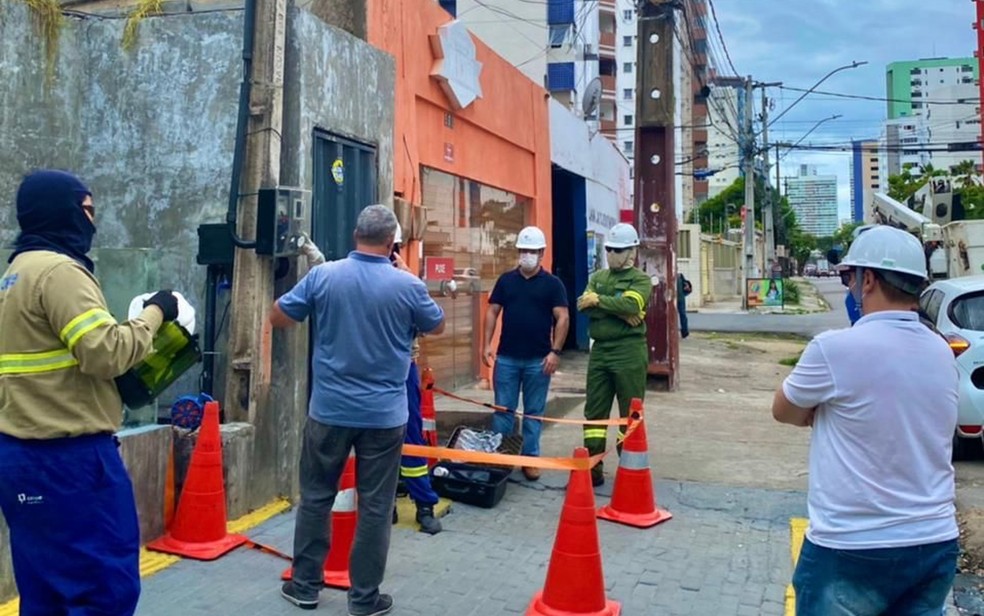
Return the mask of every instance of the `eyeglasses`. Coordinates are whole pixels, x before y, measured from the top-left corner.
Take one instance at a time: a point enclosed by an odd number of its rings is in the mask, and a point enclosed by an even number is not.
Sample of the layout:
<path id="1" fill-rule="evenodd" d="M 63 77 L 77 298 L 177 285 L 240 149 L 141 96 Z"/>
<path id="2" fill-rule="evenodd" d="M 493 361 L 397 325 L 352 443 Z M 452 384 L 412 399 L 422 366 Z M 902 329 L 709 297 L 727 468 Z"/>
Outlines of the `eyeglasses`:
<path id="1" fill-rule="evenodd" d="M 840 273 L 840 278 L 842 285 L 846 287 L 850 285 L 850 281 L 852 276 L 852 272 L 848 271 L 844 271 Z"/>
<path id="2" fill-rule="evenodd" d="M 607 247 L 605 248 L 606 252 L 611 253 L 620 254 L 627 250 L 629 250 L 629 248 L 623 248 Z"/>

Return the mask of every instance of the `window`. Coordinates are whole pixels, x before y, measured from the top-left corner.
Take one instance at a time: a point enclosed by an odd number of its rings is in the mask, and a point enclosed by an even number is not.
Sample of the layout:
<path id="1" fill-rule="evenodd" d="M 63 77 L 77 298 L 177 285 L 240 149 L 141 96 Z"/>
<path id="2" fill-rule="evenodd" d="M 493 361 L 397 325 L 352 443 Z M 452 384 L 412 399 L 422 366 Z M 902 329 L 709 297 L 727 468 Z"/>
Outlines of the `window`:
<path id="1" fill-rule="evenodd" d="M 633 63 L 631 62 L 627 62 L 623 63 L 623 73 L 624 73 L 628 74 L 633 72 Z"/>
<path id="2" fill-rule="evenodd" d="M 560 48 L 567 42 L 572 28 L 571 24 L 550 25 L 549 38 L 551 48 Z"/>
<path id="3" fill-rule="evenodd" d="M 633 115 L 629 114 L 623 116 L 624 124 L 628 126 L 632 126 L 633 124 L 633 119 L 634 121 Z"/>
<path id="4" fill-rule="evenodd" d="M 626 47 L 631 47 L 633 43 L 633 38 L 630 34 L 629 36 L 623 36 L 623 46 Z"/>
<path id="5" fill-rule="evenodd" d="M 631 88 L 625 88 L 627 89 L 623 89 L 623 99 L 626 100 L 631 100 L 633 97 L 633 89 Z"/>
<path id="6" fill-rule="evenodd" d="M 626 152 L 632 152 L 634 148 L 634 143 L 632 140 L 628 140 L 623 142 L 623 150 Z"/>
<path id="7" fill-rule="evenodd" d="M 632 10 L 623 10 L 623 19 L 626 21 L 630 21 L 633 19 L 634 13 Z"/>
<path id="8" fill-rule="evenodd" d="M 984 331 L 984 294 L 977 292 L 958 297 L 958 298 L 951 303 L 949 310 L 951 320 L 961 329 L 967 329 L 975 331 Z M 932 321 L 936 322 L 935 317 Z M 939 307 L 937 304 L 937 311 Z"/>

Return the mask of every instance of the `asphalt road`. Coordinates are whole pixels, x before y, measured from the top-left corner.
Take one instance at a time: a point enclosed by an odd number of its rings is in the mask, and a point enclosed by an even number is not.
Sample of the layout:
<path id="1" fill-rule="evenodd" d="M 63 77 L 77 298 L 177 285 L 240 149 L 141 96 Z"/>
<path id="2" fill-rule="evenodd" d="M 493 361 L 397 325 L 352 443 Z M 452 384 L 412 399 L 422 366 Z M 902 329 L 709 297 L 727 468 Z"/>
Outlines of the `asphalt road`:
<path id="1" fill-rule="evenodd" d="M 690 330 L 697 331 L 740 332 L 769 332 L 795 334 L 810 338 L 826 330 L 847 327 L 849 322 L 844 305 L 845 290 L 838 278 L 817 278 L 810 281 L 821 293 L 832 308 L 830 312 L 801 315 L 791 314 L 762 314 L 753 312 L 719 313 L 695 313 L 688 315 Z"/>

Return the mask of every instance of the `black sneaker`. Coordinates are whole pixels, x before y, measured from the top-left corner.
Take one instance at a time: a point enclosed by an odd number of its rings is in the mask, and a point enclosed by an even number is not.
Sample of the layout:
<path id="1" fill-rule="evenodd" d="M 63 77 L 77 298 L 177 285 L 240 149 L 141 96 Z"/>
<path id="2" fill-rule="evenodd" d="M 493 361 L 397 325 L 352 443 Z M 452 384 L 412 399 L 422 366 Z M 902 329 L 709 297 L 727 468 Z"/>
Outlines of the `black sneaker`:
<path id="1" fill-rule="evenodd" d="M 442 530 L 442 526 L 439 520 L 434 516 L 433 506 L 417 504 L 416 507 L 417 509 L 415 518 L 420 527 L 420 532 L 432 535 L 439 534 Z"/>
<path id="2" fill-rule="evenodd" d="M 378 595 L 375 606 L 367 611 L 353 611 L 350 607 L 349 612 L 349 616 L 382 616 L 391 612 L 393 608 L 393 600 L 390 595 L 382 593 Z"/>
<path id="3" fill-rule="evenodd" d="M 283 584 L 280 593 L 283 598 L 289 602 L 302 609 L 309 610 L 313 610 L 317 608 L 319 600 L 317 593 L 311 598 L 302 598 L 298 590 L 292 581 L 288 581 Z"/>
<path id="4" fill-rule="evenodd" d="M 605 484 L 605 479 L 604 475 L 592 475 L 592 487 L 599 487 Z"/>

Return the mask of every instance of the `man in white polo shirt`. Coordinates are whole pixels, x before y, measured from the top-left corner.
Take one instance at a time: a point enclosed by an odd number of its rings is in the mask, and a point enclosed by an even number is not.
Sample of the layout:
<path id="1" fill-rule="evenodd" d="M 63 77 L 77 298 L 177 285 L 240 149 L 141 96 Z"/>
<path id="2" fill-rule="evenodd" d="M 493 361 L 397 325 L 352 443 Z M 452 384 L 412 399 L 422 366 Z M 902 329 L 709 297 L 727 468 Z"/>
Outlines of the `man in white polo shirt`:
<path id="1" fill-rule="evenodd" d="M 840 268 L 848 273 L 849 288 L 864 315 L 852 328 L 826 332 L 811 340 L 798 363 L 775 394 L 772 411 L 777 422 L 813 427 L 809 458 L 809 527 L 793 578 L 797 616 L 844 614 L 859 616 L 886 614 L 940 615 L 953 580 L 958 552 L 954 499 L 954 471 L 949 459 L 957 417 L 958 378 L 954 357 L 945 341 L 920 322 L 914 308 L 928 277 L 922 247 L 912 235 L 891 227 L 877 226 L 856 238 Z"/>

